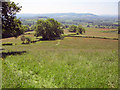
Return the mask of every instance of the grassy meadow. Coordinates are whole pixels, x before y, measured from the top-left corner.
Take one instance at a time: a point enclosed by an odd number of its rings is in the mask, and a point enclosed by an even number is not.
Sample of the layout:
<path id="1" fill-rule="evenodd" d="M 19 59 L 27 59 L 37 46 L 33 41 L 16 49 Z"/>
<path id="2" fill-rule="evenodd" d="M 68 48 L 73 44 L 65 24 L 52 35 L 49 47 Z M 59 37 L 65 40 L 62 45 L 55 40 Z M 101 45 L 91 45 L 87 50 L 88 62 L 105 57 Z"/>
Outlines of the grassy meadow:
<path id="1" fill-rule="evenodd" d="M 13 45 L 9 46 L 2 46 L 4 55 L 4 58 L 1 58 L 3 71 L 2 72 L 2 88 L 117 88 L 118 86 L 118 40 L 100 39 L 93 38 L 71 37 L 65 37 L 64 40 L 43 41 L 39 41 L 35 43 L 25 44 L 21 44 L 22 42 L 19 36 L 19 38 L 12 38 L 2 39 L 2 43 L 13 43 Z M 106 37 L 117 38 L 117 33 L 106 32 L 107 30 L 98 29 L 90 28 L 86 28 L 86 33 L 85 35 L 97 36 Z M 38 40 L 33 36 L 34 32 L 30 32 L 24 36 L 29 37 L 33 40 Z M 68 34 L 67 30 L 65 30 L 65 34 Z"/>

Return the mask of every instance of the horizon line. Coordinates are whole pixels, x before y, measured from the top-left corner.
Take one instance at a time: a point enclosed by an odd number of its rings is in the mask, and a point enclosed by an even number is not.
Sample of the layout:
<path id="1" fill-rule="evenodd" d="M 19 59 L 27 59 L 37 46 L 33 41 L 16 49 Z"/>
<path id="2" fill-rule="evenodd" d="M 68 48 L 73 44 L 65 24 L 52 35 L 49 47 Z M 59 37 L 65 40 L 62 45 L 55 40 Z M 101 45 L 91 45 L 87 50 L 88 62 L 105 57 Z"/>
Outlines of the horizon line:
<path id="1" fill-rule="evenodd" d="M 113 15 L 118 16 L 118 14 L 101 14 L 89 13 L 83 13 L 71 12 L 55 12 L 53 13 L 17 13 L 20 14 L 35 14 L 33 15 L 38 14 L 65 14 L 69 13 L 80 14 L 87 14 L 100 15 L 110 15 L 113 16 L 111 15 L 115 16 Z"/>

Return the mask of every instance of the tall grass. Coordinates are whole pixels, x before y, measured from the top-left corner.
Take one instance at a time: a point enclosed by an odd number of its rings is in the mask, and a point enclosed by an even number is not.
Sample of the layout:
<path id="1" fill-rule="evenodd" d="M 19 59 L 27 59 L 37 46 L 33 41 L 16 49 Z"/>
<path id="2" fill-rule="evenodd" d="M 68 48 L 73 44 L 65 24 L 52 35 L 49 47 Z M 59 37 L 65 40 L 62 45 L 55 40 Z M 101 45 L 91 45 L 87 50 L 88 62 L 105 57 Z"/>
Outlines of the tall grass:
<path id="1" fill-rule="evenodd" d="M 26 45 L 21 45 L 19 39 L 9 41 L 14 43 L 16 40 L 18 41 L 19 44 L 11 46 L 3 46 L 5 52 L 23 51 L 27 51 L 27 53 L 20 55 L 11 55 L 6 57 L 2 62 L 3 71 L 3 75 L 2 80 L 3 80 L 2 85 L 3 88 L 117 88 L 118 86 L 118 58 L 118 54 L 117 50 L 118 48 L 117 44 L 118 44 L 116 40 L 91 39 L 72 37 L 68 37 L 70 38 L 65 38 L 64 40 L 50 41 L 41 41 L 34 44 Z"/>

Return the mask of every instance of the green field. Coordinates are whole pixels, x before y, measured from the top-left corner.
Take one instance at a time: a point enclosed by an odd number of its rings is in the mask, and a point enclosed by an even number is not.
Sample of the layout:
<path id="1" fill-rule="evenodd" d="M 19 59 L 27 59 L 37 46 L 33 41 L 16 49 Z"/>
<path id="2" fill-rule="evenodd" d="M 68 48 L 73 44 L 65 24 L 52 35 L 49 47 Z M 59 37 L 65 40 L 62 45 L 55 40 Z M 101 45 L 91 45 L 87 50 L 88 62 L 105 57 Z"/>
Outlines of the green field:
<path id="1" fill-rule="evenodd" d="M 27 44 L 20 44 L 22 43 L 19 36 L 17 39 L 13 38 L 3 39 L 2 42 L 5 43 L 13 43 L 13 45 L 9 46 L 3 46 L 4 58 L 0 59 L 2 60 L 2 67 L 3 71 L 2 80 L 2 88 L 117 88 L 118 86 L 118 40 L 100 39 L 92 38 L 70 37 L 65 37 L 64 40 L 46 41 L 39 41 L 35 43 Z M 108 33 L 100 32 L 103 30 L 91 29 L 87 28 L 86 33 L 86 35 L 91 35 L 113 37 L 117 37 L 117 33 Z M 32 33 L 25 36 L 32 38 L 30 39 L 36 40 L 35 36 L 34 38 Z"/>

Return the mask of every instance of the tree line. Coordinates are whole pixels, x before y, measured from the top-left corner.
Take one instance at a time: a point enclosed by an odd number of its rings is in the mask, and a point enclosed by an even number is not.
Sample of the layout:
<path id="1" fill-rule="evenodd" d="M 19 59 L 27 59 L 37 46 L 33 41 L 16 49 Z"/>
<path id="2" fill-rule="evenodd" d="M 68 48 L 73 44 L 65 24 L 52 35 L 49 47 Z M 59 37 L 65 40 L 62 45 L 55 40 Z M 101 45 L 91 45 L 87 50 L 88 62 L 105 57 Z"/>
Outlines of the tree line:
<path id="1" fill-rule="evenodd" d="M 71 25 L 69 28 L 69 32 L 75 32 L 78 36 L 78 34 L 82 34 L 85 33 L 85 28 L 82 27 L 82 25 L 77 25 L 79 26 L 75 25 Z"/>

